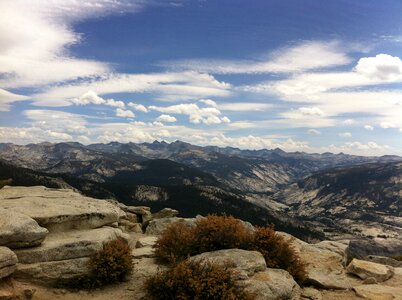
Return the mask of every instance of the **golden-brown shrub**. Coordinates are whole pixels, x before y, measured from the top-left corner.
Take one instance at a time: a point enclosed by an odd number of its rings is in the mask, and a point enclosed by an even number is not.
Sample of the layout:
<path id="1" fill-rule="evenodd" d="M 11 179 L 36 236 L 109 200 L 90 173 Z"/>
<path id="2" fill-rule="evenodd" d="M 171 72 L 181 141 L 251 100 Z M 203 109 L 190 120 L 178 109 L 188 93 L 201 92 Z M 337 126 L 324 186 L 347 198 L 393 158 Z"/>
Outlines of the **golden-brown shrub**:
<path id="1" fill-rule="evenodd" d="M 124 280 L 132 271 L 132 260 L 130 248 L 126 240 L 119 238 L 103 244 L 103 249 L 91 257 L 89 264 L 91 274 L 90 277 L 93 286 L 100 286 Z"/>
<path id="2" fill-rule="evenodd" d="M 230 216 L 224 216 L 210 215 L 205 218 L 197 220 L 194 230 L 196 252 L 199 253 L 224 249 L 242 248 L 243 249 L 248 248 L 252 240 L 252 231 L 245 227 L 240 220 Z"/>
<path id="3" fill-rule="evenodd" d="M 290 273 L 299 284 L 301 284 L 305 281 L 306 277 L 305 265 L 301 261 L 299 256 L 292 245 L 290 241 L 285 240 L 285 238 L 277 234 L 272 227 L 257 227 L 254 233 L 254 240 L 252 244 L 251 250 L 259 251 L 264 257 L 268 268 L 278 268 L 286 270 Z"/>
<path id="4" fill-rule="evenodd" d="M 228 267 L 206 261 L 199 262 L 199 263 L 184 261 L 174 267 L 166 271 L 160 272 L 146 281 L 146 287 L 148 299 L 158 300 L 161 299 L 165 300 L 170 299 L 185 300 L 189 299 L 200 300 L 204 300 L 214 299 L 219 300 L 223 299 L 232 300 L 249 300 L 254 299 L 254 295 L 246 291 L 241 287 L 237 285 L 232 270 Z"/>
<path id="5" fill-rule="evenodd" d="M 177 222 L 169 225 L 163 233 L 158 239 L 155 245 L 155 254 L 157 258 L 163 262 L 175 263 L 184 259 L 193 254 L 197 254 L 194 248 L 195 241 L 193 228 L 184 223 Z"/>

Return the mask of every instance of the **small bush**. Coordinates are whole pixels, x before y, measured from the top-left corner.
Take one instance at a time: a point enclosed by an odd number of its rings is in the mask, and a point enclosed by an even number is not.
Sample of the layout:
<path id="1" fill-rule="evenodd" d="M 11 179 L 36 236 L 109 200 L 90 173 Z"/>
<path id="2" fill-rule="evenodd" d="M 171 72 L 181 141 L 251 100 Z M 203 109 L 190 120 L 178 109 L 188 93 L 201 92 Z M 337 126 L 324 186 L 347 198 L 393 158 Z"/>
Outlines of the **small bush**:
<path id="1" fill-rule="evenodd" d="M 146 281 L 147 294 L 149 299 L 157 300 L 161 299 L 166 300 L 170 299 L 185 300 L 187 299 L 202 300 L 216 299 L 217 300 L 225 299 L 230 300 L 248 300 L 254 299 L 254 296 L 246 291 L 241 287 L 236 284 L 232 270 L 227 267 L 205 261 L 198 263 L 184 261 L 169 270 L 160 272 Z"/>
<path id="2" fill-rule="evenodd" d="M 119 238 L 103 245 L 103 249 L 91 257 L 89 264 L 90 271 L 91 273 L 90 278 L 94 286 L 100 286 L 124 280 L 132 271 L 132 260 L 130 248 L 126 240 Z"/>
<path id="3" fill-rule="evenodd" d="M 298 283 L 302 284 L 306 279 L 305 265 L 301 261 L 290 241 L 286 241 L 285 238 L 277 234 L 272 227 L 257 227 L 254 233 L 254 241 L 250 250 L 255 250 L 260 252 L 264 257 L 268 268 L 278 268 L 286 270 L 291 274 Z"/>
<path id="4" fill-rule="evenodd" d="M 305 266 L 292 246 L 291 242 L 287 241 L 281 236 L 276 233 L 272 227 L 259 227 L 253 232 L 246 228 L 241 221 L 230 216 L 222 216 L 210 215 L 197 221 L 195 227 L 190 227 L 183 223 L 175 223 L 169 226 L 157 241 L 155 253 L 157 257 L 162 261 L 172 263 L 180 262 L 190 256 L 206 252 L 224 249 L 230 249 L 235 248 L 247 250 L 254 250 L 262 253 L 269 268 L 279 268 L 287 270 L 299 284 L 303 283 L 306 277 Z"/>
<path id="5" fill-rule="evenodd" d="M 210 215 L 205 218 L 198 220 L 194 229 L 195 242 L 195 246 L 197 253 L 201 253 L 206 252 L 224 249 L 232 249 L 236 248 L 245 249 L 249 247 L 252 240 L 252 232 L 243 225 L 241 221 L 231 216 L 222 216 Z"/>
<path id="6" fill-rule="evenodd" d="M 195 241 L 193 228 L 184 223 L 177 222 L 170 225 L 167 228 L 163 233 L 158 239 L 155 245 L 155 254 L 158 259 L 163 262 L 173 263 L 181 261 L 191 255 L 197 254 L 194 247 Z"/>
<path id="7" fill-rule="evenodd" d="M 127 241 L 122 238 L 118 238 L 104 244 L 102 249 L 93 255 L 86 267 L 89 269 L 88 275 L 58 280 L 55 285 L 61 288 L 84 289 L 92 289 L 124 280 L 132 271 L 132 262 L 131 251 Z"/>

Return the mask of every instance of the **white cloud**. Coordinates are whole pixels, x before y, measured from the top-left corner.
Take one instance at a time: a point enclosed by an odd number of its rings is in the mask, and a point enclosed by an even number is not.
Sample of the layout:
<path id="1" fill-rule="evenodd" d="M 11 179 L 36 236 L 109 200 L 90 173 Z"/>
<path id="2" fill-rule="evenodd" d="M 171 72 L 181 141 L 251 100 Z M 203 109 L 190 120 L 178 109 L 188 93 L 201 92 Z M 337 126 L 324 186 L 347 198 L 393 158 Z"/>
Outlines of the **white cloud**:
<path id="1" fill-rule="evenodd" d="M 286 73 L 325 68 L 347 64 L 352 61 L 345 53 L 338 41 L 305 41 L 292 46 L 279 49 L 258 60 L 230 61 L 232 60 L 182 60 L 164 63 L 164 65 L 174 69 L 189 70 L 193 70 L 215 74 L 242 74 L 265 73 Z"/>
<path id="2" fill-rule="evenodd" d="M 225 97 L 231 94 L 230 90 L 231 85 L 227 83 L 218 81 L 211 75 L 194 72 L 182 72 L 180 73 L 162 73 L 140 74 L 109 74 L 95 80 L 82 81 L 76 84 L 66 84 L 51 88 L 40 94 L 33 95 L 33 99 L 36 105 L 58 106 L 69 105 L 71 100 L 84 93 L 90 90 L 94 91 L 99 95 L 117 93 L 144 93 L 146 92 L 156 94 L 157 100 L 173 101 L 197 99 L 209 96 L 218 96 Z"/>
<path id="3" fill-rule="evenodd" d="M 308 132 L 310 135 L 321 135 L 321 132 L 319 130 L 313 129 L 309 129 Z"/>
<path id="4" fill-rule="evenodd" d="M 213 107 L 217 107 L 217 103 L 214 101 L 210 99 L 202 99 L 198 101 L 201 102 L 208 106 Z"/>
<path id="5" fill-rule="evenodd" d="M 379 54 L 374 57 L 367 57 L 361 58 L 355 68 L 356 72 L 364 75 L 370 78 L 378 80 L 390 81 L 401 80 L 402 78 L 402 62 L 400 58 L 385 54 Z"/>
<path id="6" fill-rule="evenodd" d="M 385 129 L 392 128 L 396 128 L 397 126 L 396 124 L 389 122 L 381 122 L 380 125 L 380 127 Z"/>
<path id="7" fill-rule="evenodd" d="M 340 133 L 339 136 L 343 138 L 352 138 L 352 133 L 348 132 L 342 132 L 344 133 Z"/>
<path id="8" fill-rule="evenodd" d="M 146 113 L 148 112 L 148 110 L 144 105 L 131 102 L 130 103 L 129 101 L 128 106 L 137 111 L 143 112 Z"/>
<path id="9" fill-rule="evenodd" d="M 22 95 L 15 94 L 0 88 L 0 112 L 3 111 L 9 111 L 10 109 L 10 104 L 19 101 L 21 101 L 29 99 L 29 97 Z"/>
<path id="10" fill-rule="evenodd" d="M 163 114 L 159 116 L 156 120 L 161 122 L 165 122 L 172 123 L 170 122 L 175 122 L 178 120 L 174 117 L 169 115 Z"/>
<path id="11" fill-rule="evenodd" d="M 323 116 L 324 114 L 324 113 L 320 108 L 316 107 L 302 107 L 298 109 L 301 113 L 302 115 L 309 116 Z"/>
<path id="12" fill-rule="evenodd" d="M 135 116 L 135 114 L 130 110 L 126 110 L 119 108 L 117 108 L 116 111 L 116 115 L 117 117 L 130 118 L 134 118 Z"/>
<path id="13" fill-rule="evenodd" d="M 401 151 L 394 149 L 387 145 L 381 145 L 373 141 L 368 142 L 367 144 L 356 141 L 352 142 L 348 142 L 340 146 L 331 145 L 325 148 L 321 148 L 321 151 L 329 151 L 335 153 L 341 152 L 355 155 L 376 156 L 386 155 L 392 153 L 401 155 Z"/>
<path id="14" fill-rule="evenodd" d="M 229 119 L 224 117 L 222 118 L 220 117 L 221 113 L 220 110 L 215 107 L 206 107 L 200 108 L 195 102 L 190 104 L 181 104 L 163 107 L 159 106 L 149 106 L 147 109 L 157 111 L 164 113 L 171 114 L 178 114 L 187 115 L 189 118 L 189 122 L 196 124 L 202 123 L 208 125 L 224 123 L 228 123 Z"/>
<path id="15" fill-rule="evenodd" d="M 364 128 L 365 129 L 369 131 L 373 131 L 374 129 L 374 127 L 370 125 L 365 125 Z"/>
<path id="16" fill-rule="evenodd" d="M 232 103 L 221 103 L 218 105 L 219 109 L 223 110 L 224 111 L 241 111 L 245 112 L 250 111 L 264 111 L 273 107 L 273 105 L 269 103 L 263 103 L 243 102 L 234 102 Z"/>
<path id="17" fill-rule="evenodd" d="M 102 105 L 121 108 L 121 109 L 125 108 L 125 104 L 124 102 L 112 99 L 105 99 L 97 95 L 94 91 L 90 90 L 88 91 L 77 98 L 71 99 L 70 102 L 76 105 L 87 105 L 89 104 Z"/>

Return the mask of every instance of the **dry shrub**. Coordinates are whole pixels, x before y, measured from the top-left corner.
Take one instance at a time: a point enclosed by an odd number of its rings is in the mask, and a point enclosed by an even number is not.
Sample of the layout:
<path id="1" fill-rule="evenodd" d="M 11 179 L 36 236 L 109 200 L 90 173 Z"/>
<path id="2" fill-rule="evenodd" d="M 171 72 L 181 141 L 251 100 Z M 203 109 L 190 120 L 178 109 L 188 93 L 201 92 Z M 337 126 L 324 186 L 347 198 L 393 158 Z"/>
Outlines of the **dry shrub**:
<path id="1" fill-rule="evenodd" d="M 254 241 L 250 250 L 255 250 L 260 252 L 264 257 L 268 268 L 278 268 L 286 270 L 291 274 L 298 283 L 302 284 L 306 279 L 305 265 L 301 261 L 297 253 L 291 243 L 291 241 L 287 241 L 284 237 L 277 234 L 272 227 L 257 227 L 254 233 Z"/>
<path id="2" fill-rule="evenodd" d="M 155 245 L 155 254 L 158 259 L 163 262 L 176 263 L 174 262 L 180 261 L 195 253 L 194 244 L 195 244 L 194 233 L 193 228 L 184 223 L 177 222 L 169 225 L 163 233 L 158 239 Z"/>
<path id="3" fill-rule="evenodd" d="M 210 263 L 212 262 L 204 261 L 198 263 L 186 261 L 184 261 L 169 270 L 160 272 L 147 280 L 146 285 L 148 299 L 152 299 L 157 300 L 161 299 L 165 300 L 170 299 L 184 300 L 188 299 L 201 300 L 207 300 L 211 299 L 222 300 L 220 299 L 235 300 L 240 299 L 248 300 L 254 299 L 254 295 L 245 291 L 242 287 L 237 284 L 232 270 L 226 266 Z"/>
<path id="4" fill-rule="evenodd" d="M 243 249 L 248 248 L 252 240 L 252 232 L 243 225 L 241 221 L 231 216 L 224 216 L 210 215 L 205 218 L 198 220 L 194 229 L 194 235 L 196 238 L 196 245 L 197 253 L 201 253 L 206 252 L 224 249 L 231 249 L 238 248 Z"/>
<path id="5" fill-rule="evenodd" d="M 170 225 L 159 238 L 155 246 L 155 255 L 162 261 L 172 263 L 180 262 L 190 256 L 206 252 L 224 249 L 231 249 L 235 248 L 247 250 L 254 250 L 262 253 L 266 261 L 268 267 L 287 270 L 299 284 L 302 284 L 306 278 L 305 266 L 301 261 L 297 253 L 292 246 L 290 241 L 286 241 L 283 237 L 277 234 L 272 227 L 257 227 L 254 233 L 243 225 L 241 221 L 230 216 L 222 216 L 210 215 L 205 218 L 197 220 L 195 227 L 191 227 L 183 223 L 175 223 Z"/>
<path id="6" fill-rule="evenodd" d="M 91 257 L 89 264 L 91 274 L 89 278 L 93 287 L 100 286 L 116 282 L 122 281 L 132 272 L 132 260 L 130 248 L 126 240 L 119 238 L 103 245 L 104 248 Z"/>

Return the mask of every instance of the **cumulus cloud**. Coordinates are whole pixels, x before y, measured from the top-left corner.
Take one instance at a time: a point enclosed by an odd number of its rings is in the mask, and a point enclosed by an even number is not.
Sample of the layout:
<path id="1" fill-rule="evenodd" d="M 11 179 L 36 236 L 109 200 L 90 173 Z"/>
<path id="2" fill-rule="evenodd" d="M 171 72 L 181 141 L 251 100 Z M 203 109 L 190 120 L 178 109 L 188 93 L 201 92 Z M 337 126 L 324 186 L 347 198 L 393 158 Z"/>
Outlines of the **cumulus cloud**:
<path id="1" fill-rule="evenodd" d="M 163 107 L 159 106 L 149 106 L 148 109 L 161 112 L 169 114 L 178 114 L 187 115 L 189 118 L 189 122 L 196 124 L 202 123 L 207 125 L 218 124 L 223 123 L 221 122 L 227 123 L 231 121 L 226 117 L 220 118 L 221 111 L 215 107 L 204 107 L 200 108 L 196 103 L 192 103 L 190 104 L 181 104 Z"/>
<path id="2" fill-rule="evenodd" d="M 105 99 L 97 95 L 94 91 L 90 90 L 80 96 L 76 98 L 71 99 L 70 102 L 76 105 L 86 105 L 90 104 L 99 105 L 104 105 L 113 107 L 117 107 L 122 109 L 126 107 L 124 102 L 112 99 Z"/>
<path id="3" fill-rule="evenodd" d="M 202 99 L 198 101 L 201 102 L 208 106 L 213 107 L 217 107 L 217 103 L 214 101 L 210 99 Z"/>
<path id="4" fill-rule="evenodd" d="M 218 107 L 223 111 L 237 111 L 241 112 L 256 111 L 264 111 L 273 107 L 273 104 L 268 103 L 264 103 L 244 102 L 233 102 L 231 103 L 220 103 Z"/>
<path id="5" fill-rule="evenodd" d="M 320 116 L 324 115 L 324 113 L 320 108 L 316 107 L 302 107 L 298 109 L 302 115 L 309 116 Z"/>
<path id="6" fill-rule="evenodd" d="M 367 143 L 363 143 L 356 141 L 352 142 L 348 142 L 340 146 L 332 145 L 326 148 L 320 148 L 323 150 L 332 152 L 337 153 L 341 152 L 346 153 L 357 155 L 375 156 L 375 155 L 379 156 L 388 154 L 392 152 L 401 154 L 401 152 L 387 145 L 382 145 L 375 142 L 371 141 Z"/>
<path id="7" fill-rule="evenodd" d="M 117 117 L 128 118 L 134 118 L 135 116 L 135 114 L 130 110 L 125 110 L 121 108 L 117 108 L 116 111 L 116 115 Z"/>
<path id="8" fill-rule="evenodd" d="M 137 111 L 143 112 L 146 113 L 148 112 L 148 110 L 144 105 L 131 102 L 130 103 L 129 101 L 128 106 Z"/>
<path id="9" fill-rule="evenodd" d="M 344 51 L 338 41 L 305 41 L 298 44 L 279 49 L 259 59 L 238 61 L 228 60 L 182 60 L 164 63 L 163 65 L 173 69 L 196 70 L 202 72 L 206 72 L 214 74 L 242 74 L 265 73 L 285 73 L 296 72 L 336 66 L 348 64 L 351 60 Z"/>
<path id="10" fill-rule="evenodd" d="M 364 128 L 365 129 L 369 131 L 373 131 L 374 129 L 374 127 L 370 125 L 365 125 Z"/>
<path id="11" fill-rule="evenodd" d="M 402 60 L 398 57 L 393 56 L 386 54 L 379 54 L 374 57 L 364 57 L 359 60 L 355 68 L 356 72 L 364 75 L 372 79 L 388 81 L 401 80 L 402 78 Z"/>
<path id="12" fill-rule="evenodd" d="M 175 122 L 178 120 L 174 117 L 169 115 L 163 114 L 159 116 L 156 120 L 160 122 L 166 122 L 170 123 Z"/>
<path id="13" fill-rule="evenodd" d="M 356 121 L 352 119 L 347 119 L 343 121 L 342 124 L 349 126 L 351 126 L 357 123 L 356 122 Z"/>

